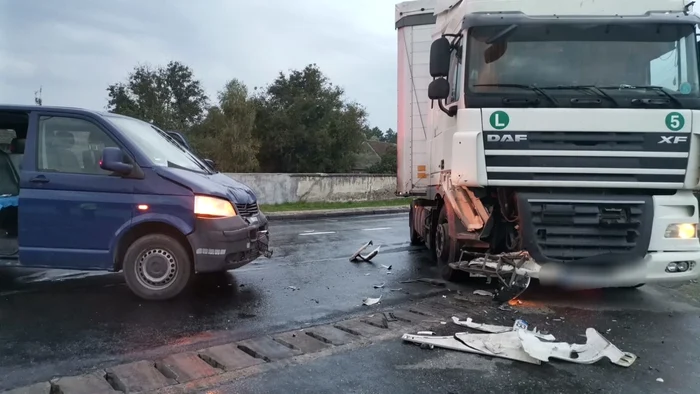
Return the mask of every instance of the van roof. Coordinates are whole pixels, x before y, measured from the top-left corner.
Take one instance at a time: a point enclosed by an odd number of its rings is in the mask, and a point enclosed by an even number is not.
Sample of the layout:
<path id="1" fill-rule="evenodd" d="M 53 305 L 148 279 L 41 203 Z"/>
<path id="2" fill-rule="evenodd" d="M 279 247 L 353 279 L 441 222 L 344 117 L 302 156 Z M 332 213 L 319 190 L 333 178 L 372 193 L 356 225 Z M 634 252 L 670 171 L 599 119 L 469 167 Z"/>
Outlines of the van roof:
<path id="1" fill-rule="evenodd" d="M 28 105 L 18 105 L 0 104 L 0 111 L 34 111 L 41 110 L 45 111 L 69 113 L 74 114 L 92 115 L 107 116 L 105 115 L 114 116 L 122 116 L 120 115 L 114 114 L 107 111 L 99 111 L 86 109 L 82 108 L 72 107 L 48 106 Z"/>

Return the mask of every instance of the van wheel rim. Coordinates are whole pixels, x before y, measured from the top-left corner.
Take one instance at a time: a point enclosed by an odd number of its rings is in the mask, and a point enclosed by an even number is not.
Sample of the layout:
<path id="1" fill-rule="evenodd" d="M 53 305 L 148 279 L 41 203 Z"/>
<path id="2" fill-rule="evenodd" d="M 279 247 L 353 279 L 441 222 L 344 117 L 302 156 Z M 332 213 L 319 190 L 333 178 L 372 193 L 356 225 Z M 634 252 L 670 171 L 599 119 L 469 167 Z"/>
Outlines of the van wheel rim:
<path id="1" fill-rule="evenodd" d="M 141 285 L 151 290 L 162 290 L 172 285 L 178 275 L 177 262 L 171 253 L 163 249 L 152 249 L 143 253 L 139 258 L 136 265 L 136 275 Z"/>

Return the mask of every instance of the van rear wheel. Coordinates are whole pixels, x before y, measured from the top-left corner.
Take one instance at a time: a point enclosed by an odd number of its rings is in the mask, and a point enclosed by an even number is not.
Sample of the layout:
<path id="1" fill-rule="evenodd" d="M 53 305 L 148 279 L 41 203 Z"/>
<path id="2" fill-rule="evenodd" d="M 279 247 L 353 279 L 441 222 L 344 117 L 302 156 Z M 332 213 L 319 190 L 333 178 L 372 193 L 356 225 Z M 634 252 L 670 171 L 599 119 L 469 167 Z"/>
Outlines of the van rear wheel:
<path id="1" fill-rule="evenodd" d="M 147 300 L 165 300 L 173 298 L 180 294 L 189 283 L 192 276 L 192 264 L 189 255 L 180 242 L 169 236 L 162 234 L 150 234 L 140 238 L 131 244 L 126 253 L 123 264 L 124 275 L 128 286 L 137 296 Z"/>

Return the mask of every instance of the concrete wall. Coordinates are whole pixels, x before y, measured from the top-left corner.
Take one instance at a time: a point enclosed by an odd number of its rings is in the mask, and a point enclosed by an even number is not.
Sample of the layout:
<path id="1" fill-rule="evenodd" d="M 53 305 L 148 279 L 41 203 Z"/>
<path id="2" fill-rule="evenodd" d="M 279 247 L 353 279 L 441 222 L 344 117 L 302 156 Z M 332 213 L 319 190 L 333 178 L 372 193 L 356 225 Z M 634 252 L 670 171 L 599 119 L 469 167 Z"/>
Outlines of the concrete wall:
<path id="1" fill-rule="evenodd" d="M 395 198 L 396 180 L 395 176 L 365 174 L 295 174 L 273 173 L 228 173 L 227 175 L 238 181 L 247 185 L 256 193 L 260 204 L 277 204 L 299 202 L 325 202 L 379 200 Z"/>

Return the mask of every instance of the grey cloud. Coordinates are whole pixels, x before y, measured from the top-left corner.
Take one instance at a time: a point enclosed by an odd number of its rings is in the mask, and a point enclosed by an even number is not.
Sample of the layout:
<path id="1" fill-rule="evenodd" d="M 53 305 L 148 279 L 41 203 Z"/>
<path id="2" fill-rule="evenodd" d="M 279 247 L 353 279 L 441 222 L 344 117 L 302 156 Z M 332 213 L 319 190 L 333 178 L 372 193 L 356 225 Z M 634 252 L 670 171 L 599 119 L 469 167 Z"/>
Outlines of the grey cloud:
<path id="1" fill-rule="evenodd" d="M 170 60 L 179 60 L 192 67 L 212 98 L 230 78 L 238 78 L 251 87 L 264 85 L 272 81 L 279 72 L 315 63 L 337 84 L 345 88 L 348 98 L 367 106 L 371 123 L 382 128 L 396 127 L 396 38 L 393 26 L 394 0 L 355 0 L 348 2 L 321 0 L 286 1 L 282 0 L 206 0 L 199 2 L 184 0 L 113 0 L 109 1 L 79 0 L 0 0 L 0 102 L 32 103 L 34 90 L 43 84 L 45 104 L 68 105 L 99 109 L 106 105 L 106 87 L 111 83 L 123 80 L 135 64 L 163 64 Z"/>

